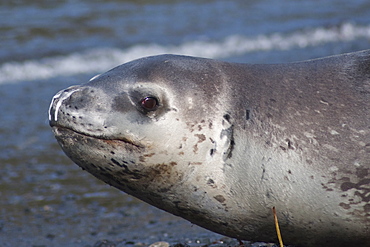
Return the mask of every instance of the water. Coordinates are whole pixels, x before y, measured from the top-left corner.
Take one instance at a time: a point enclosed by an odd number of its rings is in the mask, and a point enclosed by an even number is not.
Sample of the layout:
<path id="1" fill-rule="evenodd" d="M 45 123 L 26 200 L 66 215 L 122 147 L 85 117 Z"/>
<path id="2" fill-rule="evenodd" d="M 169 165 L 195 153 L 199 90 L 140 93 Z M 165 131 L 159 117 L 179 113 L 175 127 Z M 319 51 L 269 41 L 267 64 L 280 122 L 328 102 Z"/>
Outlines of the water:
<path id="1" fill-rule="evenodd" d="M 47 111 L 51 98 L 57 91 L 70 85 L 83 83 L 96 74 L 133 59 L 145 56 L 166 53 L 172 53 L 206 57 L 235 62 L 262 63 L 288 62 L 360 50 L 369 48 L 370 34 L 370 2 L 366 0 L 297 1 L 293 0 L 225 1 L 218 0 L 188 1 L 115 0 L 53 1 L 40 0 L 36 1 L 15 0 L 0 2 L 0 166 L 0 246 L 92 246 L 100 240 L 107 239 L 120 246 L 143 245 L 162 240 L 174 243 L 192 241 L 201 238 L 216 240 L 221 237 L 149 206 L 102 183 L 77 167 L 63 154 L 55 141 L 47 122 Z"/>

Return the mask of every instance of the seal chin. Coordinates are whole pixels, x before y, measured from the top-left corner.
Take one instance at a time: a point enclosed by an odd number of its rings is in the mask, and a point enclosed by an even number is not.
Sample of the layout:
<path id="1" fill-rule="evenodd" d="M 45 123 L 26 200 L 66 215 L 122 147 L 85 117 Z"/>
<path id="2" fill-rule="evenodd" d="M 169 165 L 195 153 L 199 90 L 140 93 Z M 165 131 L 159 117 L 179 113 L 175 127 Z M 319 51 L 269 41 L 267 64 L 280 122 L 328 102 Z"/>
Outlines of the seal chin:
<path id="1" fill-rule="evenodd" d="M 128 193 L 133 193 L 131 189 L 127 187 L 134 181 L 139 180 L 142 176 L 142 170 L 137 159 L 138 154 L 142 153 L 145 149 L 126 140 L 118 139 L 103 139 L 80 133 L 65 127 L 53 126 L 53 131 L 58 142 L 62 149 L 69 158 L 84 170 L 86 170 L 97 178 Z"/>

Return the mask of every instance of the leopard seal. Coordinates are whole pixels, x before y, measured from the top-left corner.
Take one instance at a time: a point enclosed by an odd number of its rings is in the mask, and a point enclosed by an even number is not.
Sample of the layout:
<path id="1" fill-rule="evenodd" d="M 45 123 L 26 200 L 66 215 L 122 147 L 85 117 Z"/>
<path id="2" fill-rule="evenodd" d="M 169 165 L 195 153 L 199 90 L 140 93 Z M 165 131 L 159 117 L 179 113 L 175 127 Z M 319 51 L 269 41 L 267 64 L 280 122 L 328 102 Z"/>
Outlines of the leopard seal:
<path id="1" fill-rule="evenodd" d="M 173 55 L 162 55 L 143 58 L 124 64 L 95 77 L 85 84 L 70 87 L 55 94 L 49 109 L 49 119 L 56 138 L 64 152 L 78 165 L 99 179 L 150 204 L 215 232 L 238 239 L 269 242 L 277 241 L 271 208 L 276 207 L 284 243 L 302 246 L 370 246 L 370 136 L 369 132 L 370 50 L 287 64 L 237 64 L 201 58 Z"/>

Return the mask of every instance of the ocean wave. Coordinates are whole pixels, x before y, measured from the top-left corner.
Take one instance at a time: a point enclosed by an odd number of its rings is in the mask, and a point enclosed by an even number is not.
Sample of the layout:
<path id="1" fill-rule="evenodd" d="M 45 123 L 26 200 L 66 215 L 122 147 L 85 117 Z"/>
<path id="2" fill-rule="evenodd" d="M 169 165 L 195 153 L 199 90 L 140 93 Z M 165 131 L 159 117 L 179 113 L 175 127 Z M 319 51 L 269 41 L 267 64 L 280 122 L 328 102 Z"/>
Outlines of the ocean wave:
<path id="1" fill-rule="evenodd" d="M 343 23 L 342 25 L 330 27 L 322 27 L 297 31 L 290 33 L 275 33 L 268 35 L 261 35 L 254 37 L 247 37 L 239 35 L 235 35 L 229 36 L 220 41 L 196 41 L 188 42 L 175 46 L 164 46 L 156 44 L 147 44 L 137 45 L 126 49 L 110 48 L 100 48 L 67 55 L 20 62 L 8 62 L 0 66 L 0 83 L 8 83 L 20 81 L 27 81 L 45 79 L 61 76 L 71 76 L 77 74 L 102 72 L 118 65 L 140 57 L 168 53 L 213 58 L 223 58 L 252 52 L 278 50 L 287 50 L 295 48 L 302 48 L 321 45 L 326 43 L 351 41 L 362 38 L 370 39 L 370 25 L 366 26 L 362 26 L 351 23 Z"/>

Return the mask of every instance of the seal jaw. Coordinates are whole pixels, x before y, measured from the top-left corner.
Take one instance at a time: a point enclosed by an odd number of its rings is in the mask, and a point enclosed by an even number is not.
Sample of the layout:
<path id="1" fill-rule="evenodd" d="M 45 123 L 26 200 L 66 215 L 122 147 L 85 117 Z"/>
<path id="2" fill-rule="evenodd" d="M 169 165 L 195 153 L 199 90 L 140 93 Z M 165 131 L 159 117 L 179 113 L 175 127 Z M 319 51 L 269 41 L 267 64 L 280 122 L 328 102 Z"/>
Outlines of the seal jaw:
<path id="1" fill-rule="evenodd" d="M 123 143 L 126 145 L 131 145 L 141 149 L 145 147 L 143 144 L 136 142 L 133 141 L 128 138 L 121 137 L 119 138 L 109 138 L 102 136 L 94 136 L 81 133 L 70 128 L 59 126 L 52 122 L 50 124 L 51 128 L 52 127 L 54 135 L 58 140 L 61 138 L 68 138 L 79 135 L 84 136 L 91 138 L 99 139 L 99 140 L 114 144 L 115 143 Z"/>
<path id="2" fill-rule="evenodd" d="M 58 142 L 62 149 L 70 159 L 83 169 L 87 171 L 96 177 L 111 185 L 129 193 L 132 191 L 128 187 L 130 184 L 129 180 L 136 180 L 142 177 L 140 167 L 141 165 L 136 158 L 145 148 L 135 145 L 127 141 L 115 139 L 103 139 L 94 137 L 79 133 L 67 128 L 54 126 L 53 131 Z"/>

